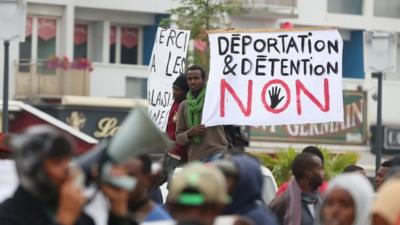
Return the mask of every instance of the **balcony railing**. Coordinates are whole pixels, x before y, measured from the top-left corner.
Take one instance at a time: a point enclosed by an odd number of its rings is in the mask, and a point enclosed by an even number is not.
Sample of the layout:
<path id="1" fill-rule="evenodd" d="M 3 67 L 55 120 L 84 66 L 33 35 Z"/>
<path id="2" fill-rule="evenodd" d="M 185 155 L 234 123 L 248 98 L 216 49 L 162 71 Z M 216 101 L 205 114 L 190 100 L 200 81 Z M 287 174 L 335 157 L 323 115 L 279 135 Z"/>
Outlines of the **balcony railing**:
<path id="1" fill-rule="evenodd" d="M 21 60 L 15 63 L 15 97 L 19 99 L 24 99 L 46 97 L 60 97 L 64 95 L 70 95 L 87 96 L 89 95 L 90 79 L 88 70 L 75 69 L 71 68 L 65 70 L 61 68 L 48 68 L 47 64 L 43 61 L 33 62 L 29 60 Z"/>
<path id="2" fill-rule="evenodd" d="M 247 10 L 248 14 L 254 14 L 255 12 L 255 16 L 259 16 L 260 14 L 264 14 L 264 16 L 269 17 L 293 17 L 297 16 L 295 12 L 297 8 L 297 4 L 298 0 L 244 0 L 243 5 L 246 10 Z"/>

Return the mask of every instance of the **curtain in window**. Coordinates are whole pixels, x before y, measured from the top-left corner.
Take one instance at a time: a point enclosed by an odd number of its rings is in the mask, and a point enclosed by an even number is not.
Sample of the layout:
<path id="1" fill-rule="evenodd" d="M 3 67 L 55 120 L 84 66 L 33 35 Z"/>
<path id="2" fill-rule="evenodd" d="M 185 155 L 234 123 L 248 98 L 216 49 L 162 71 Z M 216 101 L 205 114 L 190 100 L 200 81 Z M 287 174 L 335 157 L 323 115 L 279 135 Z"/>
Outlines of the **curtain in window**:
<path id="1" fill-rule="evenodd" d="M 137 54 L 138 48 L 137 50 L 138 40 L 138 32 L 139 34 L 138 28 L 130 28 L 122 27 L 121 30 L 121 63 L 124 64 L 137 64 Z"/>
<path id="2" fill-rule="evenodd" d="M 84 24 L 75 24 L 74 33 L 74 58 L 87 58 L 87 49 L 88 31 L 88 25 Z"/>

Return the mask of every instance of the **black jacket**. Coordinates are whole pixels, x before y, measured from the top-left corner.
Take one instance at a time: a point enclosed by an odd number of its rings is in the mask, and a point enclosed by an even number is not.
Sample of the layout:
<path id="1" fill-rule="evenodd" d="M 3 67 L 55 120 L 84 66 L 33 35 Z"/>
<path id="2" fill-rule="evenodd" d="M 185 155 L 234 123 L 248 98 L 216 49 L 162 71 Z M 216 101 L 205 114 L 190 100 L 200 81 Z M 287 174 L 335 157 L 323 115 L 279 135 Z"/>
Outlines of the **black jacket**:
<path id="1" fill-rule="evenodd" d="M 21 187 L 18 188 L 12 197 L 3 202 L 0 206 L 0 224 L 3 225 L 57 225 L 54 219 L 44 205 L 39 202 L 34 196 L 27 191 Z M 82 213 L 74 225 L 94 225 L 94 221 L 86 214 Z"/>

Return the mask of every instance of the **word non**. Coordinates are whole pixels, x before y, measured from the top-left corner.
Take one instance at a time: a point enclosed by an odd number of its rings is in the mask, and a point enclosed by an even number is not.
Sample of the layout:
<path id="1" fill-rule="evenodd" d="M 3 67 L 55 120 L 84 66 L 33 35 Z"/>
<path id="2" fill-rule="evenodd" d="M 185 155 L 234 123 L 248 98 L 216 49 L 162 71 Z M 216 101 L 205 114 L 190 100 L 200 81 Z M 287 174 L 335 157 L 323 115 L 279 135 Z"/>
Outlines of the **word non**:
<path id="1" fill-rule="evenodd" d="M 270 113 L 277 114 L 281 113 L 287 109 L 291 103 L 296 104 L 296 110 L 298 115 L 302 115 L 302 96 L 306 96 L 313 104 L 323 112 L 328 112 L 330 109 L 330 100 L 329 81 L 326 77 L 323 81 L 323 102 L 319 101 L 316 96 L 311 93 L 310 89 L 314 87 L 305 87 L 303 83 L 300 79 L 295 79 L 295 100 L 290 99 L 292 95 L 288 85 L 284 80 L 276 79 L 271 80 L 266 83 L 258 94 L 262 95 L 261 96 L 261 100 L 265 110 Z M 253 80 L 248 80 L 247 89 L 247 99 L 244 104 L 242 100 L 238 96 L 238 95 L 231 85 L 223 78 L 220 83 L 220 96 L 221 94 L 220 103 L 220 117 L 226 117 L 226 109 L 225 105 L 227 92 L 231 95 L 245 117 L 250 117 L 252 112 L 253 98 L 254 91 L 253 90 Z M 268 103 L 267 98 L 267 91 L 274 85 L 282 86 L 286 97 L 284 101 L 283 106 L 279 107 L 273 107 Z"/>

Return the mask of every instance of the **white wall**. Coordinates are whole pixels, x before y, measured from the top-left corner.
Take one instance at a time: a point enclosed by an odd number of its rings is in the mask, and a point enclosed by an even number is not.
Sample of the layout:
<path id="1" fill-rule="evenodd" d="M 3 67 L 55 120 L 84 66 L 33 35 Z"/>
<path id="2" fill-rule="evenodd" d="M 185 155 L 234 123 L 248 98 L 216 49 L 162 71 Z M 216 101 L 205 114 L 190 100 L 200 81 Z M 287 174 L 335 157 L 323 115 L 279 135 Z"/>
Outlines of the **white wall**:
<path id="1" fill-rule="evenodd" d="M 97 97 L 125 97 L 126 90 L 125 89 L 126 77 L 130 77 L 147 78 L 149 73 L 148 72 L 148 66 L 124 65 L 115 65 L 111 64 L 93 63 L 94 71 L 92 71 L 90 81 L 90 95 Z"/>
<path id="2" fill-rule="evenodd" d="M 375 30 L 396 32 L 400 32 L 400 19 L 385 18 L 373 16 L 373 1 L 380 1 L 378 0 L 364 0 L 363 15 L 331 14 L 327 12 L 327 0 L 298 0 L 298 7 L 297 12 L 299 16 L 295 19 L 283 19 L 279 21 L 290 21 L 297 25 L 312 26 L 333 26 L 346 29 L 356 29 Z"/>
<path id="3" fill-rule="evenodd" d="M 92 8 L 105 9 L 114 10 L 133 11 L 137 11 L 153 13 L 165 13 L 167 10 L 172 8 L 177 5 L 177 1 L 169 0 L 108 0 L 28 0 L 28 3 L 40 3 L 54 5 L 64 5 L 71 4 L 77 7 Z"/>
<path id="4" fill-rule="evenodd" d="M 399 91 L 400 85 L 400 81 L 383 80 L 382 95 L 382 120 L 383 124 L 400 125 L 400 116 L 399 118 L 400 110 L 400 106 L 399 101 L 400 95 Z M 363 90 L 367 92 L 367 118 L 369 126 L 376 123 L 377 109 L 377 101 L 373 99 L 373 95 L 377 94 L 377 79 L 371 78 L 371 74 L 366 74 L 366 80 L 358 79 L 343 79 L 343 88 L 347 90 L 357 90 L 358 86 L 362 87 Z"/>

